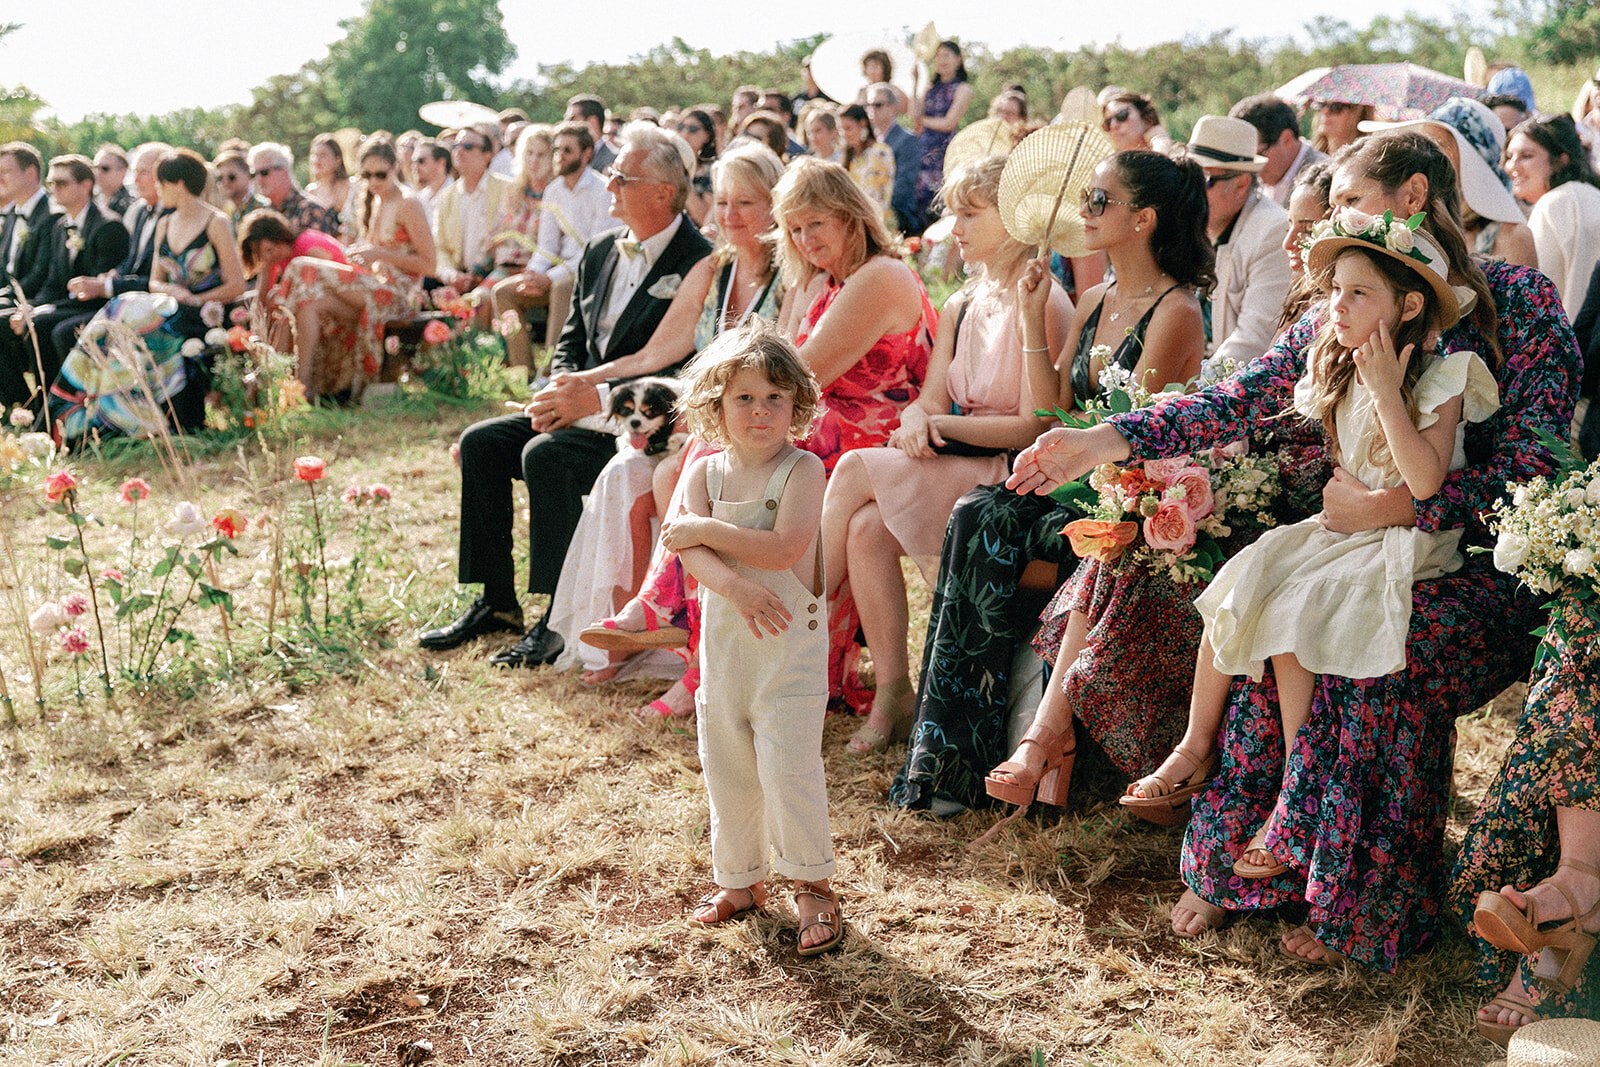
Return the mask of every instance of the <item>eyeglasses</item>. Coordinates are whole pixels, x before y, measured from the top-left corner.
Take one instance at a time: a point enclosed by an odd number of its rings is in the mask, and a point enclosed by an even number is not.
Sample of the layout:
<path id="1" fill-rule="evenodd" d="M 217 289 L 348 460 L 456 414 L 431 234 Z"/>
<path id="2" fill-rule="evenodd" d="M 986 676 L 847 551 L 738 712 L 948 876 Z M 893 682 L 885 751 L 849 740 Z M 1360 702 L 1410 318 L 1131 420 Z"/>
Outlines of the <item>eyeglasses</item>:
<path id="1" fill-rule="evenodd" d="M 1081 199 L 1081 212 L 1089 217 L 1099 217 L 1103 215 L 1108 204 L 1116 204 L 1132 208 L 1137 206 L 1132 202 L 1111 198 L 1105 189 L 1097 187 L 1083 191 Z"/>
<path id="2" fill-rule="evenodd" d="M 387 180 L 391 172 L 387 170 L 372 172 L 362 171 L 361 176 L 366 182 Z"/>
<path id="3" fill-rule="evenodd" d="M 1211 190 L 1218 184 L 1247 176 L 1247 172 L 1237 172 L 1213 175 L 1207 175 L 1205 178 L 1205 186 L 1207 190 Z"/>
<path id="4" fill-rule="evenodd" d="M 251 172 L 252 176 L 257 179 L 265 178 L 272 173 L 284 169 L 282 166 L 274 165 L 255 170 Z"/>
<path id="5" fill-rule="evenodd" d="M 1105 117 L 1103 121 L 1103 128 L 1108 129 L 1114 124 L 1119 124 L 1127 122 L 1132 116 L 1132 108 L 1122 108 Z"/>
<path id="6" fill-rule="evenodd" d="M 601 174 L 607 184 L 615 183 L 624 188 L 635 182 L 655 182 L 660 183 L 658 179 L 653 179 L 643 176 L 633 176 L 624 174 L 612 167 L 607 167 Z"/>

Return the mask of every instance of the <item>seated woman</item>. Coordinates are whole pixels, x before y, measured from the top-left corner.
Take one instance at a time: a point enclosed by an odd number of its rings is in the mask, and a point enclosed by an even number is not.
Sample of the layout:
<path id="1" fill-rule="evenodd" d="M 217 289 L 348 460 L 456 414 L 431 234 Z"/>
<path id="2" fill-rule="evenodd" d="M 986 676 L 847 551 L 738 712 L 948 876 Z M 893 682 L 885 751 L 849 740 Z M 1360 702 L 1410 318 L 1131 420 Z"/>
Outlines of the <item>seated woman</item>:
<path id="1" fill-rule="evenodd" d="M 1102 92 L 1102 126 L 1117 150 L 1162 149 L 1170 142 L 1157 110 L 1148 95 L 1118 88 L 1107 96 Z"/>
<path id="2" fill-rule="evenodd" d="M 813 157 L 837 163 L 843 163 L 844 151 L 839 141 L 837 107 L 827 100 L 814 100 L 805 105 L 801 112 L 801 129 L 804 141 Z"/>
<path id="3" fill-rule="evenodd" d="M 1128 774 L 1153 769 L 1182 730 L 1200 625 L 1191 602 L 1198 589 L 1174 581 L 1163 568 L 1085 559 L 1048 608 L 1035 647 L 1055 664 L 1027 736 L 1010 759 L 995 768 L 984 783 L 988 794 L 1011 804 L 1027 804 L 1037 791 L 1048 804 L 1064 802 L 1075 749 L 1075 722 Z M 1080 305 L 1062 360 L 1071 367 L 1069 396 L 1081 407 L 1085 399 L 1105 392 L 1101 374 L 1112 365 L 1133 372 L 1133 380 L 1152 390 L 1195 377 L 1205 348 L 1204 326 L 1195 290 L 1204 291 L 1213 281 L 1214 256 L 1205 235 L 1206 195 L 1204 174 L 1194 162 L 1177 163 L 1158 153 L 1122 152 L 1096 169 L 1089 202 L 1082 207 L 1089 247 L 1107 250 L 1117 280 L 1092 289 Z M 1034 337 L 1040 324 L 1029 304 L 1024 336 Z M 1131 331 L 1118 323 L 1132 319 Z"/>
<path id="4" fill-rule="evenodd" d="M 735 132 L 735 137 L 744 137 L 764 144 L 782 159 L 787 159 L 789 139 L 787 129 L 780 115 L 775 112 L 767 110 L 758 110 L 746 116 Z"/>
<path id="5" fill-rule="evenodd" d="M 922 392 L 903 412 L 886 448 L 858 449 L 841 457 L 828 486 L 823 519 L 823 544 L 829 593 L 849 578 L 855 590 L 862 630 L 872 654 L 877 687 L 870 714 L 848 743 L 852 751 L 864 754 L 883 750 L 909 724 L 913 702 L 906 648 L 909 617 L 900 557 L 910 555 L 931 583 L 936 571 L 944 526 L 957 499 L 976 485 L 1000 482 L 1008 472 L 1006 453 L 1029 444 L 1046 425 L 1034 410 L 1056 404 L 1061 392 L 1051 354 L 1059 349 L 1072 315 L 1072 304 L 1052 278 L 1037 287 L 1045 309 L 1042 341 L 1025 355 L 1018 319 L 1017 285 L 1030 251 L 1007 234 L 998 209 L 998 188 L 1005 157 L 993 157 L 961 167 L 947 179 L 940 195 L 955 219 L 954 236 L 974 277 L 945 304 Z"/>
<path id="6" fill-rule="evenodd" d="M 646 655 L 615 663 L 596 643 L 578 641 L 579 631 L 597 619 L 619 612 L 641 586 L 669 494 L 691 457 L 714 451 L 692 444 L 666 461 L 634 450 L 621 452 L 603 468 L 586 500 L 552 600 L 549 625 L 566 640 L 556 667 L 563 670 L 581 662 L 587 684 L 641 676 L 678 677 L 683 671 L 676 656 Z M 578 375 L 598 384 L 612 378 L 661 373 L 753 316 L 775 321 L 783 294 L 771 249 L 772 191 L 782 174 L 782 163 L 764 144 L 737 144 L 712 166 L 715 195 L 714 220 L 719 234 L 712 255 L 698 262 L 684 278 L 666 314 L 646 345 L 635 353 Z"/>
<path id="7" fill-rule="evenodd" d="M 885 229 L 877 211 L 839 165 L 804 157 L 791 164 L 775 191 L 779 261 L 788 292 L 779 323 L 796 335 L 801 354 L 823 388 L 824 414 L 800 446 L 819 455 L 829 473 L 844 452 L 885 443 L 898 422 L 900 409 L 916 397 L 926 370 L 937 318 L 919 277 L 903 261 L 901 244 Z M 693 626 L 680 570 L 659 556 L 638 596 L 614 618 L 600 624 L 615 635 L 609 643 L 619 647 L 632 636 L 658 645 L 662 623 Z M 836 653 L 830 658 L 830 693 L 842 696 L 847 673 L 852 677 L 851 702 L 865 705 L 870 696 L 853 680 L 854 611 L 841 612 L 848 628 L 833 631 Z M 693 692 L 681 683 L 662 699 L 668 714 L 688 714 Z M 847 585 L 836 595 L 836 602 L 848 596 Z"/>
<path id="8" fill-rule="evenodd" d="M 246 275 L 257 279 L 252 319 L 257 332 L 277 348 L 288 348 L 291 342 L 288 323 L 279 319 L 284 335 L 278 339 L 268 337 L 278 298 L 278 282 L 292 259 L 303 257 L 322 259 L 337 263 L 347 263 L 344 247 L 336 240 L 320 231 L 309 229 L 296 235 L 285 216 L 270 209 L 257 209 L 244 217 L 238 232 L 239 252 Z"/>
<path id="9" fill-rule="evenodd" d="M 696 226 L 704 226 L 711 214 L 713 203 L 713 187 L 712 168 L 717 158 L 717 146 L 713 119 L 704 109 L 690 108 L 681 113 L 674 128 L 695 153 L 695 166 L 691 179 L 691 192 L 685 209 Z"/>
<path id="10" fill-rule="evenodd" d="M 359 239 L 347 248 L 348 265 L 312 258 L 292 261 L 280 280 L 279 311 L 292 326 L 296 373 L 311 402 L 321 397 L 358 396 L 367 381 L 381 369 L 382 328 L 387 321 L 411 317 L 417 309 L 422 277 L 435 265 L 433 238 L 420 203 L 399 186 L 395 148 L 386 135 L 377 134 L 364 141 L 358 154 L 364 191 L 355 215 Z"/>
<path id="11" fill-rule="evenodd" d="M 334 212 L 344 235 L 351 238 L 354 234 L 353 220 L 357 190 L 350 178 L 343 145 L 334 133 L 321 133 L 314 137 L 309 148 L 307 163 L 311 179 L 304 191 L 309 198 Z"/>
<path id="12" fill-rule="evenodd" d="M 1273 681 L 1235 681 L 1220 733 L 1218 776 L 1194 800 L 1179 871 L 1188 888 L 1171 912 L 1175 933 L 1190 937 L 1219 924 L 1227 913 L 1310 904 L 1309 922 L 1283 936 L 1282 949 L 1299 960 L 1321 963 L 1343 956 L 1387 972 L 1435 938 L 1441 912 L 1442 850 L 1455 716 L 1482 705 L 1529 669 L 1539 598 L 1516 595 L 1515 578 L 1496 572 L 1486 556 L 1468 554 L 1460 571 L 1414 583 L 1405 671 L 1375 679 L 1319 678 L 1308 722 L 1294 739 L 1287 767 Z M 1570 419 L 1578 371 L 1570 328 L 1548 279 L 1527 268 L 1471 261 L 1456 221 L 1455 171 L 1434 145 L 1422 136 L 1403 132 L 1371 135 L 1337 162 L 1332 188 L 1334 206 L 1405 218 L 1426 211 L 1430 236 L 1449 260 L 1451 284 L 1473 290 L 1472 313 L 1443 334 L 1441 350 L 1505 354 L 1496 371 L 1503 405 L 1489 420 L 1466 428 L 1467 468 L 1449 474 L 1440 493 L 1421 505 L 1404 489 L 1366 490 L 1340 469 L 1324 490 L 1324 522 L 1343 532 L 1412 524 L 1425 531 L 1465 527 L 1464 545 L 1488 543 L 1480 515 L 1512 483 L 1549 470 L 1549 456 L 1537 442 L 1540 434 L 1560 435 Z M 1019 458 L 1009 485 L 1019 492 L 1040 494 L 1103 463 L 1181 454 L 1227 442 L 1282 411 L 1304 369 L 1304 354 L 1323 312 L 1315 308 L 1257 361 L 1202 392 L 1118 416 L 1088 431 L 1051 431 Z M 1256 827 L 1271 824 L 1264 851 L 1289 869 L 1273 878 L 1244 879 L 1233 872 Z"/>
<path id="13" fill-rule="evenodd" d="M 480 286 L 490 290 L 499 282 L 523 271 L 531 259 L 536 242 L 544 192 L 553 176 L 553 127 L 541 124 L 525 126 L 516 143 L 512 188 L 503 196 L 499 213 L 491 223 L 483 257 L 471 272 L 481 278 Z M 484 302 L 481 307 L 488 308 L 492 303 Z"/>
<path id="14" fill-rule="evenodd" d="M 205 424 L 205 397 L 212 377 L 204 356 L 182 355 L 182 344 L 223 323 L 226 305 L 244 295 L 245 277 L 227 214 L 202 199 L 210 175 L 204 159 L 188 148 L 171 150 L 157 162 L 156 173 L 161 207 L 166 210 L 153 235 L 154 254 L 148 293 L 129 293 L 112 300 L 90 321 L 51 387 L 51 414 L 66 436 L 76 438 L 94 429 L 138 435 L 151 433 L 170 419 L 177 430 L 197 430 Z M 153 361 L 135 371 L 125 360 L 105 360 L 108 323 L 121 323 L 139 334 Z"/>
<path id="15" fill-rule="evenodd" d="M 1534 205 L 1529 220 L 1541 270 L 1554 281 L 1570 319 L 1575 319 L 1586 294 L 1589 278 L 1600 258 L 1600 178 L 1591 167 L 1570 115 L 1557 115 L 1548 119 L 1530 119 L 1513 129 L 1506 150 L 1506 166 L 1515 196 Z"/>
<path id="16" fill-rule="evenodd" d="M 887 228 L 894 226 L 894 216 L 889 204 L 894 184 L 895 160 L 889 147 L 876 141 L 868 115 L 863 105 L 851 104 L 840 111 L 837 120 L 843 144 L 843 164 L 857 185 L 878 208 Z"/>

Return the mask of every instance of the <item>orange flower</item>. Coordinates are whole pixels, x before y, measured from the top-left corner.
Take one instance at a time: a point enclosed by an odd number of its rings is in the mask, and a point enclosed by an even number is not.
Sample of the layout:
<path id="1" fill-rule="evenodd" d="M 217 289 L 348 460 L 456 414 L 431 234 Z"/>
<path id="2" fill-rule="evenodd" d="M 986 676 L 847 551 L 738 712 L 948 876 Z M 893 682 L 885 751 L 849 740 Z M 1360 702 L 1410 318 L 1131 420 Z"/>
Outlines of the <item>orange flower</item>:
<path id="1" fill-rule="evenodd" d="M 1110 522 L 1088 519 L 1080 519 L 1068 524 L 1061 532 L 1069 538 L 1074 553 L 1081 557 L 1108 563 L 1117 560 L 1137 537 L 1139 526 L 1133 522 Z"/>
<path id="2" fill-rule="evenodd" d="M 1152 478 L 1141 468 L 1136 467 L 1125 469 L 1120 473 L 1119 484 L 1130 499 L 1147 492 L 1161 493 L 1165 488 L 1165 484 Z"/>
<path id="3" fill-rule="evenodd" d="M 319 457 L 312 455 L 296 458 L 293 465 L 295 477 L 300 480 L 307 482 L 313 482 L 324 477 L 326 462 Z"/>
<path id="4" fill-rule="evenodd" d="M 48 503 L 56 504 L 76 488 L 77 482 L 73 475 L 68 470 L 60 470 L 49 477 L 45 483 L 45 496 Z"/>

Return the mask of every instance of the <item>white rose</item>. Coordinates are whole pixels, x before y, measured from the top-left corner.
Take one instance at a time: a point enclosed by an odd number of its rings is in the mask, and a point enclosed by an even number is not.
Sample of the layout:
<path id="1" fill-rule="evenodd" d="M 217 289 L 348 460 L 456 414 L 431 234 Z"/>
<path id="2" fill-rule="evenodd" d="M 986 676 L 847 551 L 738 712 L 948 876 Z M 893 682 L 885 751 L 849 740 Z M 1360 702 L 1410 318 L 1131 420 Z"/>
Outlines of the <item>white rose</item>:
<path id="1" fill-rule="evenodd" d="M 210 526 L 199 508 L 191 502 L 183 501 L 174 505 L 173 518 L 167 525 L 168 530 L 180 538 L 192 536 L 204 531 Z"/>
<path id="2" fill-rule="evenodd" d="M 1566 506 L 1573 509 L 1581 507 L 1585 504 L 1586 492 L 1583 486 L 1574 486 L 1564 491 L 1563 500 Z"/>
<path id="3" fill-rule="evenodd" d="M 1563 559 L 1563 570 L 1567 573 L 1573 575 L 1581 575 L 1589 573 L 1593 568 L 1596 556 L 1594 551 L 1586 548 L 1579 548 L 1567 551 Z"/>
<path id="4" fill-rule="evenodd" d="M 69 618 L 56 602 L 51 602 L 41 606 L 29 616 L 29 626 L 35 633 L 48 634 L 67 624 Z"/>
<path id="5" fill-rule="evenodd" d="M 26 433 L 21 435 L 20 442 L 24 450 L 33 459 L 48 459 L 54 454 L 55 446 L 53 439 L 47 434 L 41 433 Z"/>
<path id="6" fill-rule="evenodd" d="M 1403 255 L 1408 253 L 1414 248 L 1414 238 L 1411 230 L 1403 223 L 1396 221 L 1389 226 L 1385 238 L 1385 245 L 1391 250 Z"/>
<path id="7" fill-rule="evenodd" d="M 204 344 L 199 338 L 190 338 L 184 342 L 181 348 L 181 355 L 187 358 L 197 358 L 204 352 Z"/>
<path id="8" fill-rule="evenodd" d="M 209 347 L 219 347 L 226 344 L 228 340 L 228 332 L 220 327 L 214 327 L 206 332 L 204 336 L 204 344 Z"/>
<path id="9" fill-rule="evenodd" d="M 1600 505 L 1600 476 L 1597 476 L 1594 480 L 1590 482 L 1585 491 L 1585 503 L 1592 505 Z"/>
<path id="10" fill-rule="evenodd" d="M 1363 233 L 1372 226 L 1375 220 L 1373 216 L 1354 208 L 1346 208 L 1339 212 L 1336 220 L 1340 228 L 1349 234 L 1358 235 Z"/>
<path id="11" fill-rule="evenodd" d="M 1493 552 L 1493 560 L 1497 569 L 1507 573 L 1514 573 L 1526 559 L 1530 546 L 1529 539 L 1520 534 L 1503 531 L 1499 536 Z"/>

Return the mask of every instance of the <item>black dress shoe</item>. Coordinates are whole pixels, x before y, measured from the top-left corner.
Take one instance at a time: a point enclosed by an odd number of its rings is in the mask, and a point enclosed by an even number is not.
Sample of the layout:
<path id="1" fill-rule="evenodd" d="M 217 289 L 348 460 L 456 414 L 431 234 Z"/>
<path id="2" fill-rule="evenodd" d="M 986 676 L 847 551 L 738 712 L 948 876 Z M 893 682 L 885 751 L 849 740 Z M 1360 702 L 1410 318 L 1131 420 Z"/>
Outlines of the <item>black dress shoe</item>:
<path id="1" fill-rule="evenodd" d="M 496 610 L 480 597 L 464 614 L 445 627 L 420 633 L 418 641 L 421 648 L 433 651 L 444 651 L 453 649 L 477 637 L 492 633 L 522 630 L 523 622 L 520 611 Z"/>
<path id="2" fill-rule="evenodd" d="M 510 648 L 494 655 L 490 661 L 494 665 L 507 668 L 540 666 L 552 663 L 559 657 L 564 648 L 564 640 L 559 634 L 549 629 L 542 618 L 523 638 Z"/>

